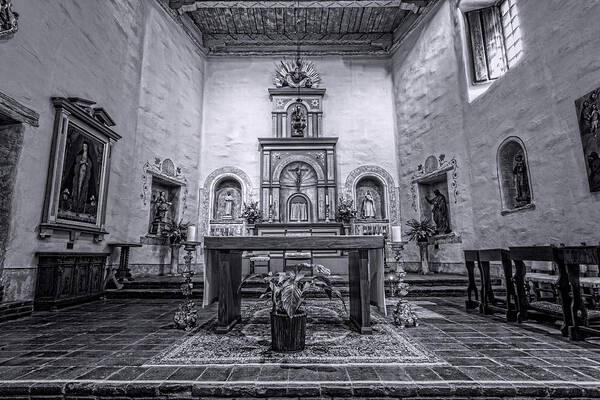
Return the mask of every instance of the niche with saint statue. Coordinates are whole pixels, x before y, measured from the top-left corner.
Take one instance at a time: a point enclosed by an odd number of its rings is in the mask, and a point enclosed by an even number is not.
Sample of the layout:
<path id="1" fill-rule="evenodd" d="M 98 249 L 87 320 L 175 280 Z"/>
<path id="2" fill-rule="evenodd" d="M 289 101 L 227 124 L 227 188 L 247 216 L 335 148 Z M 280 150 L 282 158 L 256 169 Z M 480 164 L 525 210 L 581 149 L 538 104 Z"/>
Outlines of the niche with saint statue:
<path id="1" fill-rule="evenodd" d="M 355 203 L 357 207 L 357 219 L 367 221 L 381 221 L 386 220 L 385 190 L 381 182 L 377 179 L 371 176 L 367 176 L 360 179 L 356 185 L 356 196 Z"/>
<path id="2" fill-rule="evenodd" d="M 151 189 L 150 212 L 149 233 L 153 235 L 161 235 L 166 225 L 172 221 L 177 222 L 179 201 L 181 186 L 158 176 L 152 176 Z"/>
<path id="3" fill-rule="evenodd" d="M 241 216 L 242 194 L 241 184 L 236 179 L 230 178 L 226 178 L 216 183 L 213 196 L 213 221 L 224 222 L 236 222 L 240 220 Z"/>
<path id="4" fill-rule="evenodd" d="M 498 172 L 502 202 L 502 213 L 504 214 L 523 209 L 533 208 L 529 169 L 525 148 L 523 143 L 516 137 L 506 139 L 503 144 L 499 147 L 497 156 Z"/>

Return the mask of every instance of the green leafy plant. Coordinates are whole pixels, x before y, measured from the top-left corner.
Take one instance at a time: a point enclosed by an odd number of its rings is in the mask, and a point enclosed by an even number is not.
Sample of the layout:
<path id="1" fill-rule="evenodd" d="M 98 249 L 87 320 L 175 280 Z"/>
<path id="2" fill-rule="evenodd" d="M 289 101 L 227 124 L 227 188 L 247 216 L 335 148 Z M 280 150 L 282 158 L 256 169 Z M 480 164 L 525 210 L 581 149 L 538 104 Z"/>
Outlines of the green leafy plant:
<path id="1" fill-rule="evenodd" d="M 337 212 L 336 214 L 339 220 L 343 222 L 349 223 L 352 219 L 356 217 L 357 211 L 354 207 L 354 202 L 352 199 L 348 199 L 340 198 L 337 207 Z"/>
<path id="2" fill-rule="evenodd" d="M 244 203 L 243 208 L 242 216 L 249 224 L 253 224 L 262 220 L 263 214 L 260 208 L 258 201 L 252 201 L 248 204 Z"/>
<path id="3" fill-rule="evenodd" d="M 340 300 L 346 310 L 346 304 L 340 292 L 332 286 L 331 281 L 328 277 L 331 273 L 329 269 L 321 265 L 315 264 L 303 263 L 292 266 L 288 271 L 264 274 L 253 274 L 246 278 L 241 285 L 250 280 L 259 277 L 264 279 L 268 286 L 266 290 L 259 298 L 265 298 L 270 297 L 272 302 L 272 311 L 278 313 L 284 313 L 291 318 L 298 313 L 305 301 L 308 293 L 315 290 L 323 290 L 331 301 L 334 297 Z M 312 270 L 313 276 L 307 276 L 306 272 Z"/>
<path id="4" fill-rule="evenodd" d="M 410 241 L 427 242 L 429 238 L 435 235 L 435 227 L 431 223 L 429 219 L 426 218 L 421 221 L 418 221 L 414 219 L 407 221 L 407 225 L 410 229 L 407 233 Z"/>
<path id="5" fill-rule="evenodd" d="M 168 240 L 170 245 L 179 245 L 186 240 L 187 236 L 187 229 L 191 222 L 185 222 L 181 219 L 178 223 L 172 220 L 166 223 L 162 228 L 161 235 Z"/>

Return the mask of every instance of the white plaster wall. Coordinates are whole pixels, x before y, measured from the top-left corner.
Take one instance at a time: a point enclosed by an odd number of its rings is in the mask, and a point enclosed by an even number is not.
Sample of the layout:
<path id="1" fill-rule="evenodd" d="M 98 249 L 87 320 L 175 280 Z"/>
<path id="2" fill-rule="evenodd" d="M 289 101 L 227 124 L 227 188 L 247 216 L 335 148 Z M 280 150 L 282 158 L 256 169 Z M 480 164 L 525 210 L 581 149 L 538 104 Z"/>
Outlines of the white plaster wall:
<path id="1" fill-rule="evenodd" d="M 75 96 L 92 99 L 107 110 L 116 122 L 115 130 L 124 137 L 114 146 L 111 169 L 106 228 L 111 233 L 103 243 L 95 244 L 86 236 L 76 242 L 74 251 L 105 251 L 107 242 L 118 240 L 138 240 L 145 231 L 148 215 L 141 205 L 141 164 L 154 156 L 169 157 L 181 164 L 192 185 L 190 208 L 195 211 L 194 197 L 200 153 L 197 147 L 200 140 L 202 93 L 203 57 L 196 52 L 184 32 L 154 1 L 116 0 L 97 1 L 87 0 L 39 1 L 35 0 L 15 0 L 13 9 L 20 13 L 19 30 L 13 39 L 0 44 L 0 91 L 40 113 L 40 128 L 26 126 L 23 152 L 18 167 L 11 229 L 4 269 L 10 278 L 5 300 L 33 298 L 36 251 L 66 251 L 66 237 L 58 234 L 47 240 L 39 240 L 37 230 L 41 218 L 52 137 L 54 114 L 50 96 Z M 151 144 L 161 142 L 160 150 Z"/>
<path id="2" fill-rule="evenodd" d="M 593 0 L 548 0 L 543 2 L 532 0 L 518 0 L 524 53 L 520 62 L 479 97 L 470 103 L 468 99 L 464 52 L 464 34 L 455 0 L 446 0 L 426 20 L 421 28 L 412 33 L 393 57 L 394 87 L 398 133 L 398 165 L 402 191 L 406 193 L 412 171 L 430 154 L 443 153 L 458 160 L 460 198 L 458 204 L 451 204 L 453 222 L 459 222 L 464 248 L 494 248 L 515 245 L 597 243 L 600 238 L 597 224 L 600 219 L 599 195 L 589 192 L 574 103 L 575 99 L 600 86 L 600 62 L 597 56 L 600 28 L 596 21 L 600 11 L 600 3 Z M 510 136 L 519 136 L 526 144 L 536 209 L 502 216 L 496 164 L 496 150 L 503 140 Z M 440 250 L 434 250 L 433 261 L 456 262 L 462 259 L 460 245 L 440 245 Z M 401 198 L 404 221 L 416 215 L 408 205 L 411 201 L 404 194 Z M 417 259 L 416 251 L 406 257 Z"/>
<path id="3" fill-rule="evenodd" d="M 411 33 L 393 56 L 393 72 L 395 107 L 398 137 L 396 149 L 400 182 L 402 223 L 414 218 L 420 220 L 419 202 L 417 198 L 417 211 L 412 207 L 411 185 L 412 177 L 417 171 L 417 166 L 425 163 L 427 156 L 445 154 L 447 160 L 456 159 L 458 168 L 458 195 L 456 202 L 450 187 L 448 200 L 453 231 L 461 236 L 461 240 L 465 243 L 473 242 L 473 232 L 469 169 L 469 161 L 464 132 L 463 106 L 460 94 L 458 78 L 459 68 L 454 48 L 453 28 L 450 5 L 445 1 L 438 8 L 432 11 L 420 28 Z M 431 261 L 456 264 L 462 259 L 461 244 L 439 244 L 438 248 L 430 247 Z M 419 259 L 417 245 L 409 245 L 404 255 L 405 261 L 415 261 Z M 403 229 L 409 229 L 404 224 Z"/>
<path id="4" fill-rule="evenodd" d="M 600 232 L 597 227 L 600 220 L 600 194 L 589 191 L 574 102 L 579 97 L 600 86 L 600 59 L 598 55 L 600 31 L 597 18 L 600 13 L 600 2 L 592 0 L 548 0 L 541 8 L 539 1 L 521 0 L 518 4 L 522 31 L 524 54 L 522 60 L 482 96 L 464 108 L 466 134 L 468 138 L 473 178 L 472 197 L 478 199 L 473 205 L 475 217 L 476 245 L 481 247 L 559 243 L 577 245 L 583 242 L 594 244 L 600 240 Z M 497 147 L 507 136 L 518 136 L 524 141 L 528 155 L 535 209 L 505 216 L 500 215 L 501 202 L 495 160 Z M 461 91 L 467 86 L 461 81 Z"/>
<path id="5" fill-rule="evenodd" d="M 337 148 L 338 174 L 338 186 L 342 187 L 348 174 L 357 167 L 367 164 L 376 164 L 385 169 L 396 179 L 396 170 L 394 142 L 395 133 L 390 60 L 334 57 L 311 57 L 322 79 L 320 87 L 327 89 L 324 101 L 324 137 L 339 137 Z M 204 110 L 202 176 L 203 181 L 215 169 L 226 166 L 238 167 L 248 174 L 255 190 L 254 196 L 257 200 L 259 196 L 258 189 L 260 182 L 258 137 L 272 137 L 271 104 L 267 89 L 273 87 L 272 78 L 276 64 L 281 58 L 222 58 L 212 57 L 207 63 Z"/>

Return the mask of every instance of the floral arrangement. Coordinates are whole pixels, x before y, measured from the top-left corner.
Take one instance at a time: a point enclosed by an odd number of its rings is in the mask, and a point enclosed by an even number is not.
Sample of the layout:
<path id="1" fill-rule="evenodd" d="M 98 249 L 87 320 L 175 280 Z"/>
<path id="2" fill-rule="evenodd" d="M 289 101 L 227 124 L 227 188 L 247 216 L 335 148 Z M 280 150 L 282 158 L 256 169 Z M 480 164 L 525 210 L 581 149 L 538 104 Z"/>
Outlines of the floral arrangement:
<path id="1" fill-rule="evenodd" d="M 306 294 L 316 289 L 323 290 L 330 300 L 334 297 L 340 299 L 346 310 L 346 305 L 340 292 L 332 286 L 329 278 L 330 270 L 322 265 L 305 263 L 292 266 L 288 271 L 274 273 L 270 272 L 266 275 L 257 274 L 251 275 L 242 282 L 242 286 L 247 281 L 258 276 L 262 277 L 268 286 L 266 290 L 259 298 L 271 297 L 272 303 L 272 311 L 277 313 L 286 314 L 291 318 L 299 312 L 300 307 L 304 304 Z M 313 269 L 313 276 L 306 276 L 305 271 Z"/>
<path id="2" fill-rule="evenodd" d="M 348 199 L 340 198 L 337 207 L 337 215 L 339 220 L 343 222 L 348 223 L 356 217 L 357 211 L 354 207 L 354 202 L 352 199 Z"/>
<path id="3" fill-rule="evenodd" d="M 163 227 L 161 231 L 161 235 L 168 240 L 170 245 L 179 245 L 186 240 L 187 236 L 187 229 L 191 222 L 185 222 L 181 219 L 178 223 L 172 220 L 166 223 Z"/>
<path id="4" fill-rule="evenodd" d="M 258 201 L 252 201 L 248 204 L 244 203 L 243 208 L 242 216 L 249 224 L 253 224 L 262 220 L 263 214 L 260 208 Z"/>
<path id="5" fill-rule="evenodd" d="M 420 222 L 414 219 L 407 221 L 407 225 L 411 228 L 407 233 L 410 241 L 427 242 L 430 237 L 434 236 L 436 232 L 434 227 L 427 217 Z"/>

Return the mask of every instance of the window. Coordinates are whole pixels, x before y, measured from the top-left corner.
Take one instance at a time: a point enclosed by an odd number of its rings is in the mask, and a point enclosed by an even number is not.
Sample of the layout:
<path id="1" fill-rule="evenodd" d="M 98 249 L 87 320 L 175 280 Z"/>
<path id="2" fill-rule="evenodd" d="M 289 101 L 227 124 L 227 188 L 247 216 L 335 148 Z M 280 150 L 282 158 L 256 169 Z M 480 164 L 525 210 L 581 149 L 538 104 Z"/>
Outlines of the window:
<path id="1" fill-rule="evenodd" d="M 473 81 L 478 84 L 494 80 L 502 76 L 512 66 L 517 62 L 522 54 L 519 21 L 516 4 L 516 0 L 503 0 L 500 4 L 467 12 L 466 15 L 470 40 L 472 57 Z"/>

